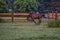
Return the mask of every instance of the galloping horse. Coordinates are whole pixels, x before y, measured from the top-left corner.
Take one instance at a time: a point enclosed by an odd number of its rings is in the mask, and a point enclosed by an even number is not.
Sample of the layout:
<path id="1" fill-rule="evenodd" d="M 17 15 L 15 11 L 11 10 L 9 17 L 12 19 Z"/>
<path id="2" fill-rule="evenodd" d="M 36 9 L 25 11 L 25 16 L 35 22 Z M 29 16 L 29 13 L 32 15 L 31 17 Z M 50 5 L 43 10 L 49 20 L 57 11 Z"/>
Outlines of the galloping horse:
<path id="1" fill-rule="evenodd" d="M 37 12 L 38 13 L 30 13 L 27 18 L 27 20 L 32 21 L 36 24 L 40 24 L 41 23 L 42 15 L 41 14 Z"/>

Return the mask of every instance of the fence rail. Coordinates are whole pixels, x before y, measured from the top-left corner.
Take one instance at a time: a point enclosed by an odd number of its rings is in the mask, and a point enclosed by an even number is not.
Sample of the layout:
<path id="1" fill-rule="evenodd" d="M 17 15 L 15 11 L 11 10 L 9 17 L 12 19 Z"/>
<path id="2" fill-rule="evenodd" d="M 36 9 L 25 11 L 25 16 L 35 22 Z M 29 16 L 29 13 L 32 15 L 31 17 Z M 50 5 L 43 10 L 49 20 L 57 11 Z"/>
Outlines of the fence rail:
<path id="1" fill-rule="evenodd" d="M 60 20 L 60 13 L 55 14 L 57 13 L 49 13 L 45 15 L 49 16 L 47 17 L 49 18 L 53 18 L 53 20 L 56 16 L 58 20 L 59 18 Z"/>
<path id="2" fill-rule="evenodd" d="M 26 16 L 30 14 L 28 13 L 15 13 L 13 15 L 19 15 Z M 11 13 L 0 13 L 0 17 L 2 15 L 11 15 L 13 14 Z"/>

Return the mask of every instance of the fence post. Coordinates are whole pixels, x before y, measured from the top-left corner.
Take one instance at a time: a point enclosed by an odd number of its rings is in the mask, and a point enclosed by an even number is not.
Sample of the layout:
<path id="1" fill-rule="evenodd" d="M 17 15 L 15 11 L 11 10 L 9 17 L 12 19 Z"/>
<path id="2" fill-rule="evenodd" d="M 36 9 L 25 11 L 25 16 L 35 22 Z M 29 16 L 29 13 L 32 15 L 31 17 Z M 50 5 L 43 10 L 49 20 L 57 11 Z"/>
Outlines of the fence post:
<path id="1" fill-rule="evenodd" d="M 49 14 L 50 16 L 49 11 L 47 15 L 48 17 L 49 20 L 50 18 Z"/>
<path id="2" fill-rule="evenodd" d="M 54 19 L 54 12 L 52 10 L 52 19 Z"/>
<path id="3" fill-rule="evenodd" d="M 57 20 L 57 10 L 55 13 L 55 20 Z"/>
<path id="4" fill-rule="evenodd" d="M 11 13 L 12 17 L 12 23 L 14 19 L 14 0 L 6 0 L 7 6 L 8 4 L 8 9 Z"/>

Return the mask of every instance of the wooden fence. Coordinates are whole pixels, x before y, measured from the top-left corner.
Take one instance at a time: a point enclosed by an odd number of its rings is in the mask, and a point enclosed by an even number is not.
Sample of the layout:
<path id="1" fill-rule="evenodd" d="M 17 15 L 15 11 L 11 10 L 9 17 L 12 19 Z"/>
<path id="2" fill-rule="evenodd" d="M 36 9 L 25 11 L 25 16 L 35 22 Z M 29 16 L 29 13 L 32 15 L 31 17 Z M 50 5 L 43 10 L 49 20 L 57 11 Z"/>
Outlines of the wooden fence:
<path id="1" fill-rule="evenodd" d="M 14 16 L 13 19 L 16 20 L 26 20 L 26 19 L 29 14 L 30 13 L 14 13 L 13 16 Z M 0 13 L 0 18 L 10 20 L 12 20 L 12 14 L 10 13 Z M 56 13 L 55 15 L 55 13 L 49 13 L 44 15 L 47 17 L 50 18 L 55 18 Z M 60 19 L 60 13 L 57 13 L 57 20 L 58 19 Z"/>
<path id="2" fill-rule="evenodd" d="M 14 13 L 13 15 L 13 19 L 16 20 L 26 20 L 26 17 L 30 14 L 28 13 Z M 10 20 L 12 20 L 12 13 L 0 13 L 0 18 Z"/>
<path id="3" fill-rule="evenodd" d="M 60 13 L 55 14 L 57 13 L 49 13 L 45 15 L 49 18 L 55 19 L 54 18 L 60 19 Z"/>

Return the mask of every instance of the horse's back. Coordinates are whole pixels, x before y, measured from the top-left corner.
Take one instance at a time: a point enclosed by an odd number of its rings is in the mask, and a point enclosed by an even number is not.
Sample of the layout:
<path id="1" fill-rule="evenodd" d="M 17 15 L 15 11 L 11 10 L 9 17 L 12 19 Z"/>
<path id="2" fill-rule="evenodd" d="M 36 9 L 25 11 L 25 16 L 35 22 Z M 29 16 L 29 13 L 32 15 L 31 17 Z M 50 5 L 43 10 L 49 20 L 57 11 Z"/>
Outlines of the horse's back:
<path id="1" fill-rule="evenodd" d="M 34 13 L 33 15 L 32 13 L 32 17 L 37 18 L 41 18 L 41 14 Z"/>

